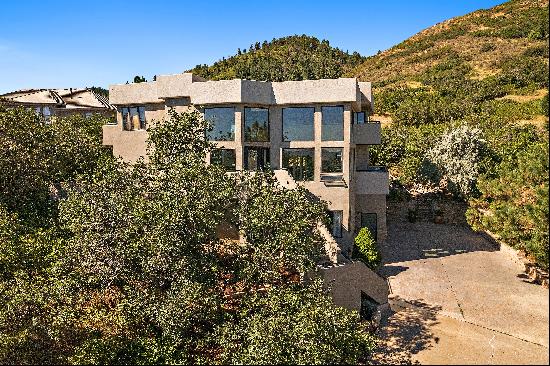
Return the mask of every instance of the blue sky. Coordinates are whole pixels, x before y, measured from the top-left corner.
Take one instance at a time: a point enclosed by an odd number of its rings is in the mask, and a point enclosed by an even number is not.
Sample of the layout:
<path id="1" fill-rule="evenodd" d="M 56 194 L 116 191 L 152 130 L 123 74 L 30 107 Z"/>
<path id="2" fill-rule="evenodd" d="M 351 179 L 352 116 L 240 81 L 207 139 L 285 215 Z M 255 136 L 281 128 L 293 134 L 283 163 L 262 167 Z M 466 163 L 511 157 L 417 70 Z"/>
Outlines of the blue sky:
<path id="1" fill-rule="evenodd" d="M 385 0 L 379 1 L 340 0 L 336 1 L 286 1 L 264 0 L 260 2 L 240 1 L 124 1 L 64 1 L 2 0 L 0 4 L 0 93 L 23 88 L 105 86 L 110 84 L 123 83 L 139 74 L 150 80 L 154 74 L 170 74 L 182 72 L 198 64 L 210 64 L 224 56 L 229 56 L 255 42 L 296 34 L 305 34 L 329 40 L 331 45 L 351 52 L 357 51 L 364 55 L 370 55 L 393 46 L 421 30 L 449 18 L 499 4 L 503 0 L 451 1 L 432 0 L 418 1 Z"/>

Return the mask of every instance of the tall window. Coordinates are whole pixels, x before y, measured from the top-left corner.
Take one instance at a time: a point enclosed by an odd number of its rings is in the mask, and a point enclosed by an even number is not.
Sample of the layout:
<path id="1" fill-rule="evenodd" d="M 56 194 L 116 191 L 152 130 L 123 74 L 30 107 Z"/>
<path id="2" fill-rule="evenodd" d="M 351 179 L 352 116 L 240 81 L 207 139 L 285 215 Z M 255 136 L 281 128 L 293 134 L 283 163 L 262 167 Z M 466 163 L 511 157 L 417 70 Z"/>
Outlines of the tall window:
<path id="1" fill-rule="evenodd" d="M 283 168 L 287 169 L 290 175 L 297 181 L 309 181 L 313 180 L 314 170 L 314 149 L 283 149 Z"/>
<path id="2" fill-rule="evenodd" d="M 330 220 L 329 224 L 331 232 L 333 237 L 337 238 L 341 238 L 342 236 L 343 211 L 329 211 L 329 218 Z"/>
<path id="3" fill-rule="evenodd" d="M 223 166 L 227 171 L 236 171 L 236 155 L 234 149 L 215 149 L 211 151 L 211 155 L 210 160 L 211 164 Z"/>
<path id="4" fill-rule="evenodd" d="M 245 141 L 256 142 L 269 142 L 269 114 L 268 109 L 264 108 L 244 108 L 245 118 Z"/>
<path id="5" fill-rule="evenodd" d="M 246 170 L 256 171 L 261 170 L 268 168 L 270 163 L 270 148 L 254 147 L 244 147 L 244 165 Z"/>
<path id="6" fill-rule="evenodd" d="M 213 129 L 207 134 L 210 141 L 231 141 L 235 139 L 235 111 L 233 107 L 219 107 L 217 108 L 206 108 L 204 111 L 204 119 L 212 124 Z"/>
<path id="7" fill-rule="evenodd" d="M 146 130 L 145 107 L 143 106 L 133 106 L 131 107 L 124 107 L 121 109 L 122 121 L 123 129 L 128 131 L 135 130 Z"/>
<path id="8" fill-rule="evenodd" d="M 344 111 L 342 106 L 336 106 L 334 107 L 322 107 L 322 131 L 321 135 L 323 141 L 343 141 L 344 137 L 343 130 L 343 111 Z"/>
<path id="9" fill-rule="evenodd" d="M 343 171 L 342 156 L 343 148 L 321 148 L 322 164 L 322 173 L 342 173 Z"/>
<path id="10" fill-rule="evenodd" d="M 314 108 L 310 107 L 302 108 L 291 107 L 293 108 L 283 108 L 283 141 L 314 141 Z"/>

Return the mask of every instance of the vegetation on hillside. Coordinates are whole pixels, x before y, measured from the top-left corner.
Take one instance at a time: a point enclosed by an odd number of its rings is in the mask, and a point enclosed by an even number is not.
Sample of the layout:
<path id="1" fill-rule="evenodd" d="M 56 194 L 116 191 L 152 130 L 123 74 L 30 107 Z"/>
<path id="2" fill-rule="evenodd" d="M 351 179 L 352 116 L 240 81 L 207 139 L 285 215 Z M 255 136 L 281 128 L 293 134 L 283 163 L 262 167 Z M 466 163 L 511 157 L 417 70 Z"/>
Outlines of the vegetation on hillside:
<path id="1" fill-rule="evenodd" d="M 537 57 L 548 57 L 548 0 L 512 0 L 487 10 L 481 10 L 445 21 L 423 31 L 395 46 L 377 55 L 368 57 L 366 61 L 347 74 L 374 82 L 375 86 L 384 87 L 400 85 L 414 86 L 430 68 L 450 58 L 458 57 L 465 62 L 471 77 L 481 79 L 498 73 L 504 68 L 509 60 L 515 60 L 518 56 Z"/>
<path id="2" fill-rule="evenodd" d="M 474 228 L 491 230 L 510 244 L 524 250 L 543 267 L 548 268 L 548 235 L 541 234 L 548 231 L 548 211 L 541 208 L 548 195 L 548 163 L 544 164 L 545 154 L 538 159 L 527 159 L 534 149 L 548 148 L 548 1 L 528 0 L 513 0 L 488 10 L 482 10 L 441 23 L 378 55 L 370 58 L 350 73 L 373 81 L 377 113 L 391 117 L 392 122 L 382 130 L 382 145 L 372 150 L 372 163 L 388 165 L 395 179 L 406 186 L 429 185 L 441 186 L 470 201 L 468 220 Z M 462 132 L 449 145 L 448 133 Z M 474 140 L 466 131 L 475 131 L 477 136 Z M 506 186 L 518 189 L 513 195 Z M 475 139 L 481 143 L 478 147 L 471 145 Z"/>
<path id="3" fill-rule="evenodd" d="M 350 54 L 339 49 L 331 47 L 327 40 L 320 41 L 314 37 L 295 35 L 278 39 L 274 39 L 270 42 L 257 42 L 247 49 L 237 50 L 237 54 L 228 58 L 224 58 L 210 66 L 206 65 L 198 65 L 190 71 L 207 79 L 216 80 L 240 78 L 264 81 L 280 81 L 330 78 L 338 78 L 366 59 L 356 52 Z"/>
<path id="4" fill-rule="evenodd" d="M 310 201 L 306 189 L 281 190 L 272 174 L 228 175 L 221 166 L 204 164 L 210 145 L 206 138 L 207 124 L 197 112 L 172 113 L 169 120 L 150 131 L 150 160 L 129 165 L 114 159 L 100 144 L 101 121 L 77 117 L 46 124 L 26 109 L 0 109 L 0 171 L 3 189 L 0 193 L 0 364 L 75 364 L 302 363 L 359 363 L 373 349 L 373 337 L 364 330 L 357 313 L 335 307 L 326 289 L 317 281 L 302 282 L 303 274 L 312 272 L 323 249 L 323 239 L 316 230 L 318 222 L 325 219 L 326 204 Z M 233 234 L 236 240 L 218 239 L 219 229 Z"/>

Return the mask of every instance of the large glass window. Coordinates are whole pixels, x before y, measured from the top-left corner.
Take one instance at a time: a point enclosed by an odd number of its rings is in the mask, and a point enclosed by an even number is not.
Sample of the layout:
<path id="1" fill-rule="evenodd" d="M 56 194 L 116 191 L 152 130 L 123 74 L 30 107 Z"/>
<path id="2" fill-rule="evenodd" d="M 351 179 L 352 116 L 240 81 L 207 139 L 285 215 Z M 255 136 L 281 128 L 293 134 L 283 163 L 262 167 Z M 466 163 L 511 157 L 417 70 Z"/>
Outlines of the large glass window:
<path id="1" fill-rule="evenodd" d="M 304 108 L 283 108 L 283 141 L 314 141 L 314 108 L 310 107 Z"/>
<path id="2" fill-rule="evenodd" d="M 321 133 L 323 141 L 343 141 L 344 137 L 343 132 L 343 111 L 344 111 L 342 106 L 336 106 L 334 107 L 322 107 L 322 133 Z"/>
<path id="3" fill-rule="evenodd" d="M 245 169 L 253 171 L 263 170 L 269 168 L 270 156 L 270 148 L 252 147 L 244 147 L 244 163 Z"/>
<path id="4" fill-rule="evenodd" d="M 231 141 L 235 139 L 235 112 L 233 107 L 219 107 L 217 108 L 206 108 L 204 111 L 204 119 L 212 124 L 213 128 L 208 134 L 209 141 Z"/>
<path id="5" fill-rule="evenodd" d="M 341 148 L 321 148 L 322 164 L 322 173 L 343 173 L 343 168 L 342 164 L 343 160 L 342 157 L 343 149 Z"/>
<path id="6" fill-rule="evenodd" d="M 343 211 L 329 211 L 329 217 L 330 221 L 329 224 L 329 228 L 331 231 L 333 237 L 337 238 L 341 238 L 342 236 Z"/>
<path id="7" fill-rule="evenodd" d="M 142 130 L 146 129 L 145 107 L 141 106 L 133 106 L 131 107 L 125 107 L 121 108 L 122 121 L 123 129 L 128 131 L 135 130 Z"/>
<path id="8" fill-rule="evenodd" d="M 234 149 L 215 149 L 211 151 L 210 163 L 213 164 L 222 166 L 228 171 L 236 171 L 236 155 Z"/>
<path id="9" fill-rule="evenodd" d="M 297 181 L 308 181 L 313 180 L 314 170 L 314 149 L 283 149 L 283 168 L 287 169 L 290 175 Z"/>
<path id="10" fill-rule="evenodd" d="M 244 108 L 245 118 L 245 141 L 260 142 L 269 142 L 269 114 L 268 109 L 264 108 Z"/>

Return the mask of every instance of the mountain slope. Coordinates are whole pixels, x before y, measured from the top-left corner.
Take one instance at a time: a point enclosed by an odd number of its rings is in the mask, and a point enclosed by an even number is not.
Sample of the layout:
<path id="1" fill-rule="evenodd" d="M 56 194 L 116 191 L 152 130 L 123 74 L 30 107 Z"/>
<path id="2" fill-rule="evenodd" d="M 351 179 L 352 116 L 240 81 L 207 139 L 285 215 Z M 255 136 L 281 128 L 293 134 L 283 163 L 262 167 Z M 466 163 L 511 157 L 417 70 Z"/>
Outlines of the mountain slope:
<path id="1" fill-rule="evenodd" d="M 278 39 L 274 39 L 270 42 L 264 41 L 261 45 L 258 41 L 247 50 L 238 50 L 236 55 L 216 62 L 212 65 L 198 65 L 189 71 L 208 79 L 215 80 L 238 78 L 271 81 L 300 80 L 307 79 L 338 78 L 366 59 L 356 52 L 352 54 L 330 46 L 329 42 L 325 40 L 320 41 L 314 37 L 295 35 Z"/>
<path id="2" fill-rule="evenodd" d="M 513 0 L 486 10 L 479 10 L 469 14 L 451 19 L 430 27 L 399 44 L 377 55 L 369 57 L 366 61 L 349 72 L 348 75 L 375 82 L 375 86 L 383 87 L 398 84 L 418 85 L 424 75 L 435 65 L 447 60 L 463 61 L 467 68 L 469 78 L 478 79 L 497 74 L 513 59 L 524 56 L 533 57 L 540 63 L 548 62 L 548 0 Z"/>

